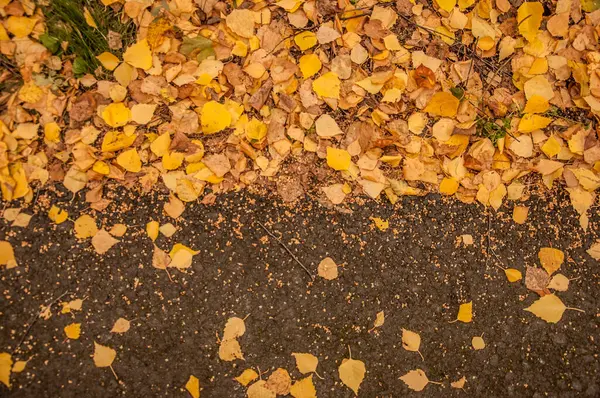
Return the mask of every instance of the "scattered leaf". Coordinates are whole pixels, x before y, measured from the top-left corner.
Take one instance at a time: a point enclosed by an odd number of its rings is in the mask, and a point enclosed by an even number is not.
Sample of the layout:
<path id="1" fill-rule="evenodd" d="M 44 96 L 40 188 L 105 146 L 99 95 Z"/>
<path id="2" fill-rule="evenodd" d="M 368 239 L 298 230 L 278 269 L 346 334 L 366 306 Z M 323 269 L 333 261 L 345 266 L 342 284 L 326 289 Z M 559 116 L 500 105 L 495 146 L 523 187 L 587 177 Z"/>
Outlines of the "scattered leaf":
<path id="1" fill-rule="evenodd" d="M 366 370 L 365 364 L 361 360 L 356 360 L 349 358 L 351 359 L 343 359 L 342 363 L 339 368 L 339 376 L 343 383 L 353 391 L 357 395 L 361 384 L 364 378 Z"/>
<path id="2" fill-rule="evenodd" d="M 186 383 L 185 387 L 186 389 L 192 397 L 193 398 L 200 398 L 200 386 L 199 379 L 193 375 L 190 375 L 188 380 Z"/>
<path id="3" fill-rule="evenodd" d="M 127 332 L 130 328 L 130 321 L 127 320 L 123 318 L 119 318 L 114 324 L 111 330 L 111 333 L 119 333 L 119 334 Z"/>

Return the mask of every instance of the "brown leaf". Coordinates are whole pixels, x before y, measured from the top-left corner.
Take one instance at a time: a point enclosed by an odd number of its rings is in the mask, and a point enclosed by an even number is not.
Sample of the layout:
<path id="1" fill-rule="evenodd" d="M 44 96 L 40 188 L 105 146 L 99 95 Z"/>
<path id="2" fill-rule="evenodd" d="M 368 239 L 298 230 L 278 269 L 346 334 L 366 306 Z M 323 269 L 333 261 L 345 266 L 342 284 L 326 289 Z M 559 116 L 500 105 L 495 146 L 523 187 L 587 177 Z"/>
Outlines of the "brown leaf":
<path id="1" fill-rule="evenodd" d="M 546 289 L 550 281 L 550 277 L 544 269 L 533 267 L 528 266 L 526 270 L 525 283 L 527 288 L 537 293 L 543 295 L 539 292 L 544 292 Z"/>

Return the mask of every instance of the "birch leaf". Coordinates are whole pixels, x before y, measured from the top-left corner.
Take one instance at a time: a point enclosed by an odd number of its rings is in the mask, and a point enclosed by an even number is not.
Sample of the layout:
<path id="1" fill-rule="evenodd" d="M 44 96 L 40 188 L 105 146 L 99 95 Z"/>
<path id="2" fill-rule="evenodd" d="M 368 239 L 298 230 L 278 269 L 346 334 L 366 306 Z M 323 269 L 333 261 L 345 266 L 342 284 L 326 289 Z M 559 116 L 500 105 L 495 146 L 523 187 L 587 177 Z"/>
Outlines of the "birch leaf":
<path id="1" fill-rule="evenodd" d="M 364 378 L 366 370 L 365 365 L 361 360 L 357 360 L 351 359 L 343 359 L 342 363 L 338 369 L 340 378 L 344 384 L 352 390 L 353 390 L 356 395 L 358 395 L 358 391 L 361 384 Z"/>

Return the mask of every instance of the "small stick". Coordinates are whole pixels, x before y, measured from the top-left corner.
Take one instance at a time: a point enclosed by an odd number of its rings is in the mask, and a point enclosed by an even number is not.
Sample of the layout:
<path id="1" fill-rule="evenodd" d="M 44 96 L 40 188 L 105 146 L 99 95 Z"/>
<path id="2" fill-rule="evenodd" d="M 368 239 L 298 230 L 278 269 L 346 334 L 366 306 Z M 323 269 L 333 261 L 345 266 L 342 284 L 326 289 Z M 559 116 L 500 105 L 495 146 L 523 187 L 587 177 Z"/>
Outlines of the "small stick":
<path id="1" fill-rule="evenodd" d="M 289 253 L 292 257 L 305 271 L 310 277 L 314 282 L 314 277 L 309 270 L 305 267 L 303 263 L 299 261 L 299 260 L 283 242 L 268 229 L 261 223 L 257 221 L 258 224 L 273 238 Z"/>
<path id="2" fill-rule="evenodd" d="M 114 372 L 114 367 L 113 369 L 112 365 L 109 365 L 110 369 L 112 372 L 116 380 L 119 381 L 119 379 L 115 371 Z"/>
<path id="3" fill-rule="evenodd" d="M 26 330 L 20 341 L 14 350 L 13 349 L 12 355 L 19 351 L 20 347 L 28 335 L 33 326 L 37 321 L 41 315 L 45 310 L 51 308 L 51 306 L 57 302 L 63 297 L 69 293 L 67 290 L 66 292 L 61 295 L 55 299 L 53 300 L 37 313 L 34 319 L 32 319 L 29 323 L 29 325 Z"/>

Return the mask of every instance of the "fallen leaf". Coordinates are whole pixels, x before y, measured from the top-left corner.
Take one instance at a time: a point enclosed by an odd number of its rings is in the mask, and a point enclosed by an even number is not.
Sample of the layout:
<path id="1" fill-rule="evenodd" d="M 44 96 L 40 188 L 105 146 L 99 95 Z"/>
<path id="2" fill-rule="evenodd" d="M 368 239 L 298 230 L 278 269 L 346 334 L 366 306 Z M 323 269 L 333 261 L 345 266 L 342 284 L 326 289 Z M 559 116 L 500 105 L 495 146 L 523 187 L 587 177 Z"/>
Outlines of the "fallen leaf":
<path id="1" fill-rule="evenodd" d="M 417 370 L 412 370 L 399 378 L 411 389 L 415 391 L 422 391 L 426 387 L 429 382 L 429 380 L 426 375 L 424 371 L 420 369 L 415 369 Z"/>
<path id="2" fill-rule="evenodd" d="M 309 373 L 315 372 L 319 361 L 317 357 L 311 354 L 307 353 L 291 353 L 295 358 L 297 367 L 300 373 L 304 374 Z"/>
<path id="3" fill-rule="evenodd" d="M 485 348 L 485 343 L 482 337 L 480 336 L 476 336 L 472 338 L 472 345 L 474 350 L 481 350 Z"/>
<path id="4" fill-rule="evenodd" d="M 460 389 L 464 388 L 464 386 L 466 382 L 466 378 L 464 375 L 463 377 L 456 381 L 450 383 L 451 387 L 454 388 Z"/>
<path id="5" fill-rule="evenodd" d="M 508 269 L 504 269 L 505 274 L 509 282 L 513 283 L 522 279 L 522 274 L 519 270 L 512 268 L 506 268 Z"/>
<path id="6" fill-rule="evenodd" d="M 327 147 L 327 153 L 326 157 L 328 166 L 334 169 L 339 171 L 348 170 L 351 164 L 351 157 L 348 151 L 331 147 Z"/>
<path id="7" fill-rule="evenodd" d="M 528 214 L 529 208 L 525 206 L 515 206 L 513 210 L 513 221 L 518 224 L 524 224 L 527 218 Z"/>
<path id="8" fill-rule="evenodd" d="M 288 395 L 290 392 L 291 382 L 291 378 L 289 374 L 286 370 L 282 368 L 278 368 L 271 374 L 267 380 L 266 387 L 270 390 L 274 392 L 278 395 Z"/>
<path id="9" fill-rule="evenodd" d="M 111 330 L 111 333 L 123 333 L 127 332 L 130 328 L 130 321 L 127 320 L 123 318 L 119 318 L 114 324 Z"/>
<path id="10" fill-rule="evenodd" d="M 224 330 L 222 340 L 234 339 L 241 336 L 245 333 L 246 329 L 245 325 L 244 320 L 238 317 L 232 317 L 227 320 Z"/>
<path id="11" fill-rule="evenodd" d="M 11 387 L 10 380 L 10 375 L 13 363 L 12 359 L 11 354 L 3 352 L 4 353 L 0 353 L 0 380 L 5 386 L 9 388 Z"/>
<path id="12" fill-rule="evenodd" d="M 561 274 L 555 274 L 548 285 L 547 288 L 559 291 L 566 291 L 568 290 L 570 281 L 567 277 Z"/>
<path id="13" fill-rule="evenodd" d="M 94 236 L 91 241 L 94 248 L 97 254 L 103 254 L 105 253 L 116 244 L 120 241 L 111 236 L 108 232 L 101 228 Z"/>
<path id="14" fill-rule="evenodd" d="M 165 213 L 171 217 L 171 218 L 176 219 L 181 216 L 181 215 L 185 209 L 185 206 L 183 202 L 173 195 L 170 195 L 168 203 L 165 203 L 164 208 Z"/>
<path id="15" fill-rule="evenodd" d="M 341 364 L 338 370 L 341 381 L 348 387 L 357 395 L 360 386 L 364 378 L 366 370 L 365 364 L 361 360 L 356 360 L 349 358 L 351 359 L 343 359 Z"/>
<path id="16" fill-rule="evenodd" d="M 154 268 L 161 269 L 165 269 L 169 266 L 171 262 L 171 258 L 168 253 L 167 253 L 155 245 L 154 246 L 152 261 L 152 265 Z"/>
<path id="17" fill-rule="evenodd" d="M 186 383 L 185 387 L 192 397 L 193 398 L 200 398 L 200 386 L 199 379 L 193 375 L 190 375 L 188 380 Z"/>
<path id="18" fill-rule="evenodd" d="M 457 320 L 466 323 L 472 322 L 472 302 L 468 302 L 460 305 L 457 317 Z"/>
<path id="19" fill-rule="evenodd" d="M 255 380 L 259 377 L 258 373 L 252 369 L 245 369 L 239 376 L 235 377 L 235 380 L 239 382 L 241 385 L 246 386 L 251 382 Z"/>
<path id="20" fill-rule="evenodd" d="M 383 326 L 383 325 L 385 321 L 385 316 L 384 311 L 381 311 L 377 313 L 373 328 L 370 330 Z"/>
<path id="21" fill-rule="evenodd" d="M 63 328 L 66 335 L 69 339 L 75 340 L 79 339 L 80 335 L 81 325 L 80 323 L 73 323 Z"/>
<path id="22" fill-rule="evenodd" d="M 152 221 L 146 224 L 146 232 L 152 241 L 154 241 L 157 239 L 159 232 L 159 223 L 156 221 Z"/>
<path id="23" fill-rule="evenodd" d="M 138 68 L 146 70 L 152 68 L 153 63 L 152 54 L 147 39 L 142 39 L 128 48 L 123 55 L 123 60 L 127 63 L 135 68 Z"/>
<path id="24" fill-rule="evenodd" d="M 50 220 L 57 224 L 60 224 L 67 220 L 68 216 L 68 212 L 57 207 L 57 206 L 53 205 L 50 209 L 48 213 L 48 218 L 49 216 Z"/>
<path id="25" fill-rule="evenodd" d="M 548 274 L 551 275 L 560 268 L 564 260 L 564 253 L 560 250 L 553 248 L 544 247 L 539 250 L 538 256 L 541 264 Z"/>
<path id="26" fill-rule="evenodd" d="M 418 352 L 421 356 L 422 359 L 424 359 L 422 355 L 419 350 L 420 350 L 421 339 L 420 335 L 416 333 L 406 329 L 402 329 L 402 345 L 405 350 L 413 352 Z"/>
<path id="27" fill-rule="evenodd" d="M 95 219 L 88 215 L 84 214 L 77 219 L 74 223 L 74 228 L 76 237 L 80 239 L 84 239 L 89 238 L 95 236 L 98 231 Z"/>
<path id="28" fill-rule="evenodd" d="M 247 391 L 247 398 L 276 398 L 276 393 L 267 388 L 265 380 L 259 380 L 250 386 Z"/>
<path id="29" fill-rule="evenodd" d="M 25 368 L 28 362 L 29 361 L 24 361 L 20 360 L 15 362 L 12 368 L 12 372 L 15 373 L 21 373 Z M 1 359 L 0 361 L 1 363 Z"/>
<path id="30" fill-rule="evenodd" d="M 16 267 L 17 263 L 15 258 L 14 251 L 12 246 L 9 242 L 5 241 L 0 241 L 0 265 L 6 265 L 8 269 Z"/>
<path id="31" fill-rule="evenodd" d="M 222 342 L 219 347 L 219 359 L 226 361 L 233 361 L 237 359 L 244 359 L 242 351 L 238 341 L 234 339 L 223 341 Z"/>
<path id="32" fill-rule="evenodd" d="M 547 286 L 550 281 L 550 277 L 547 272 L 542 269 L 528 266 L 526 270 L 525 283 L 527 288 L 538 293 L 545 290 Z"/>
<path id="33" fill-rule="evenodd" d="M 370 218 L 374 223 L 377 228 L 382 231 L 384 231 L 388 229 L 389 227 L 389 221 L 381 219 L 382 218 L 376 217 L 370 217 Z"/>
<path id="34" fill-rule="evenodd" d="M 295 398 L 317 398 L 316 391 L 312 379 L 313 375 L 309 376 L 295 382 L 290 389 L 290 394 Z"/>
<path id="35" fill-rule="evenodd" d="M 330 257 L 326 257 L 319 263 L 318 268 L 318 275 L 323 278 L 328 280 L 332 280 L 338 278 L 338 267 L 336 263 Z"/>
<path id="36" fill-rule="evenodd" d="M 113 362 L 116 357 L 116 351 L 109 347 L 101 345 L 95 342 L 94 343 L 94 352 L 93 357 L 94 363 L 96 367 L 111 367 Z"/>
<path id="37" fill-rule="evenodd" d="M 536 301 L 529 307 L 524 310 L 530 312 L 549 323 L 556 323 L 561 320 L 563 314 L 566 309 L 570 309 L 582 312 L 582 310 L 576 308 L 566 307 L 560 299 L 555 294 L 547 294 Z"/>

